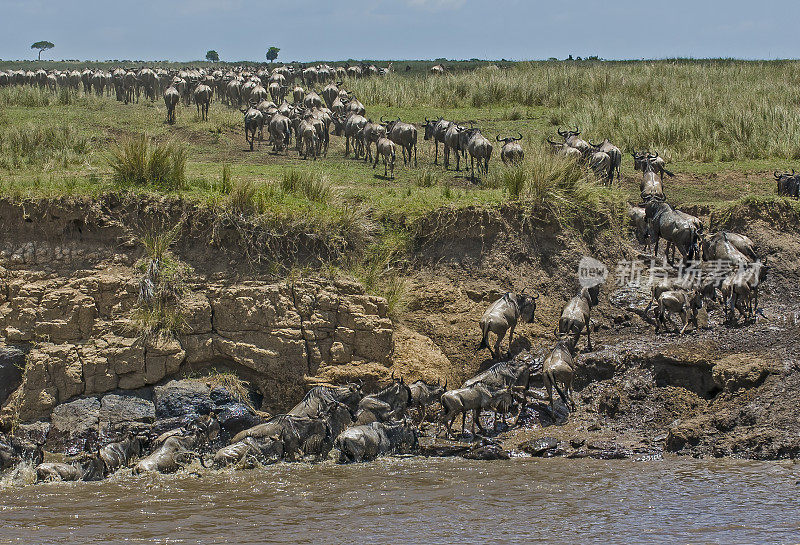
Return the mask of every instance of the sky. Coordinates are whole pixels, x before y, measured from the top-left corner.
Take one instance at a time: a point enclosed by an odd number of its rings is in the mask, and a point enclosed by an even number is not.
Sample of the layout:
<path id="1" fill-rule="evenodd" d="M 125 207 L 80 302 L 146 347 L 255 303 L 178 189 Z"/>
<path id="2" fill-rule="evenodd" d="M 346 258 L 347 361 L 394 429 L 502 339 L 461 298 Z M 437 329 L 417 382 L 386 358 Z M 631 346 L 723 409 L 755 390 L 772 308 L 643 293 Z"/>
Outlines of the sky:
<path id="1" fill-rule="evenodd" d="M 795 37 L 794 25 L 800 18 L 800 3 L 795 0 L 692 0 L 672 0 L 661 2 L 618 0 L 593 1 L 571 0 L 283 0 L 279 2 L 259 0 L 104 0 L 0 0 L 0 59 L 36 59 L 37 52 L 29 47 L 36 40 L 49 40 L 57 46 L 42 58 L 92 60 L 127 59 L 191 61 L 204 58 L 208 49 L 218 50 L 222 61 L 264 60 L 268 46 L 280 47 L 279 61 L 366 59 L 489 59 L 528 60 L 596 55 L 606 59 L 634 59 L 734 57 L 748 59 L 798 58 L 800 43 Z"/>

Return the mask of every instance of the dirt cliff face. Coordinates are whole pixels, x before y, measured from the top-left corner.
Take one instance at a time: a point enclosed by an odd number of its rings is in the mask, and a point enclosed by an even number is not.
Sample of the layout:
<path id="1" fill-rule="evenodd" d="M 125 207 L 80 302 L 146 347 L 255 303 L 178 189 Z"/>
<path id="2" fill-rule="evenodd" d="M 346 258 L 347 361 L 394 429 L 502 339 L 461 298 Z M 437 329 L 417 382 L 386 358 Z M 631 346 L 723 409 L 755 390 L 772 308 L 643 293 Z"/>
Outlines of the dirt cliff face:
<path id="1" fill-rule="evenodd" d="M 1 417 L 29 421 L 48 417 L 54 407 L 69 400 L 119 390 L 133 390 L 220 365 L 252 384 L 262 395 L 264 410 L 282 410 L 297 402 L 311 383 L 362 379 L 368 391 L 391 374 L 457 384 L 493 363 L 487 351 L 475 352 L 480 340 L 478 320 L 486 306 L 506 291 L 528 290 L 539 294 L 535 322 L 518 326 L 511 352 L 543 356 L 554 343 L 553 330 L 564 303 L 577 292 L 576 269 L 581 256 L 590 255 L 607 264 L 612 274 L 602 291 L 601 304 L 592 311 L 593 350 L 579 354 L 576 386 L 579 408 L 556 426 L 541 404 L 525 417 L 526 426 L 505 437 L 507 446 L 515 448 L 523 441 L 551 435 L 563 443 L 616 442 L 632 449 L 664 449 L 697 456 L 726 455 L 771 458 L 800 454 L 800 429 L 794 414 L 800 367 L 796 343 L 800 295 L 796 289 L 800 259 L 797 229 L 800 219 L 790 206 L 761 209 L 743 206 L 715 223 L 752 237 L 769 261 L 770 271 L 758 301 L 763 313 L 757 324 L 727 327 L 717 304 L 700 318 L 708 327 L 688 335 L 656 334 L 642 311 L 643 301 L 626 301 L 616 288 L 613 265 L 621 259 L 637 259 L 641 250 L 623 226 L 610 227 L 595 236 L 584 235 L 515 207 L 436 212 L 416 224 L 411 264 L 406 270 L 408 309 L 400 322 L 389 320 L 385 300 L 367 295 L 358 283 L 324 277 L 290 279 L 268 274 L 269 262 L 250 262 L 233 233 L 213 233 L 202 226 L 204 212 L 178 202 L 123 204 L 107 198 L 88 202 L 16 204 L 0 203 L 0 224 L 8 234 L 0 243 L 0 337 L 29 350 L 22 385 L 4 402 Z M 128 319 L 138 294 L 138 272 L 132 266 L 142 254 L 127 225 L 153 224 L 157 215 L 164 224 L 184 218 L 186 229 L 176 243 L 175 253 L 195 268 L 183 305 L 187 331 L 168 342 L 153 344 L 139 338 Z M 708 210 L 689 210 L 702 216 L 709 225 Z"/>

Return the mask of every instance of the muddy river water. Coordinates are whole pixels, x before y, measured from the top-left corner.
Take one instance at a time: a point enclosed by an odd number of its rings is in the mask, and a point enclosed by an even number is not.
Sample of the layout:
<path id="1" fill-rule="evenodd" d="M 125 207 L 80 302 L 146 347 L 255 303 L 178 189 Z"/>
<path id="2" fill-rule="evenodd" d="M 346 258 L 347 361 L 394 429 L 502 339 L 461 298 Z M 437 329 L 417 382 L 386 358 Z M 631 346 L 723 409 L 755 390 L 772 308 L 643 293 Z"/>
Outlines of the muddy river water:
<path id="1" fill-rule="evenodd" d="M 800 543 L 800 465 L 723 460 L 666 459 L 646 462 L 516 458 L 509 461 L 482 462 L 456 459 L 389 458 L 368 464 L 346 466 L 283 464 L 255 470 L 208 472 L 201 477 L 187 473 L 165 476 L 118 476 L 98 483 L 54 483 L 0 489 L 0 543 L 388 543 L 419 544 L 442 543 Z"/>

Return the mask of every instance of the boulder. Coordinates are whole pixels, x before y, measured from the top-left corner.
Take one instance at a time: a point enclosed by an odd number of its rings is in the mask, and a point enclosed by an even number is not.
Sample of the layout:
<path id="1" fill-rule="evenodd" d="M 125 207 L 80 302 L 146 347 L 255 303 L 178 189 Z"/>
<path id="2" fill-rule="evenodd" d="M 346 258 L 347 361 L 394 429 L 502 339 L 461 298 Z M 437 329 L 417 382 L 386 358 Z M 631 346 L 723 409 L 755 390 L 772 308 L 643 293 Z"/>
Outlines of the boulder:
<path id="1" fill-rule="evenodd" d="M 10 346 L 0 346 L 0 406 L 4 403 L 10 394 L 15 391 L 22 381 L 26 355 L 24 351 L 18 348 Z"/>
<path id="2" fill-rule="evenodd" d="M 544 457 L 548 451 L 557 449 L 559 443 L 557 439 L 552 437 L 543 437 L 543 438 L 527 441 L 519 445 L 519 448 L 532 456 L 539 457 Z"/>
<path id="3" fill-rule="evenodd" d="M 58 405 L 53 410 L 51 417 L 51 429 L 47 438 L 47 446 L 50 451 L 63 451 L 69 454 L 74 454 L 89 449 L 93 449 L 98 433 L 99 417 L 101 404 L 97 397 L 90 397 L 78 399 Z"/>
<path id="4" fill-rule="evenodd" d="M 145 423 L 152 423 L 155 419 L 155 407 L 152 401 L 134 395 L 118 394 L 107 394 L 101 400 L 101 405 L 99 413 L 99 422 L 113 426 L 132 422 Z"/>
<path id="5" fill-rule="evenodd" d="M 174 380 L 154 388 L 153 397 L 156 418 L 160 419 L 177 417 L 196 416 L 210 412 L 215 404 L 211 399 L 211 389 L 205 384 L 195 380 L 183 379 L 185 380 Z"/>

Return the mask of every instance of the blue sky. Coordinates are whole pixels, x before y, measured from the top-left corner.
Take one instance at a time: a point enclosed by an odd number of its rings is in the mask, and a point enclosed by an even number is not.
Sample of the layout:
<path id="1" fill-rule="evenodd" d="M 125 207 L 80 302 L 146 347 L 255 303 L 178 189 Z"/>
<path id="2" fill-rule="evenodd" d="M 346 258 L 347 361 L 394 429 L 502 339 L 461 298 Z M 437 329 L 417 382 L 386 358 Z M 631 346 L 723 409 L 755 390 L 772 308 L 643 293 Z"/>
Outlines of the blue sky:
<path id="1" fill-rule="evenodd" d="M 452 59 L 543 59 L 555 57 L 598 55 L 608 59 L 664 58 L 678 56 L 762 59 L 799 57 L 800 46 L 794 27 L 800 18 L 800 2 L 787 0 L 743 1 L 674 0 L 661 2 L 618 0 L 593 1 L 485 0 L 351 0 L 325 1 L 191 0 L 133 1 L 59 0 L 0 0 L 0 59 L 33 59 L 37 53 L 29 48 L 34 41 L 49 40 L 57 47 L 43 56 L 52 59 L 165 59 L 182 61 L 202 59 L 208 49 L 216 49 L 224 60 L 263 60 L 266 49 L 273 44 L 281 48 L 279 60 L 356 59 L 431 59 L 441 57 Z"/>

